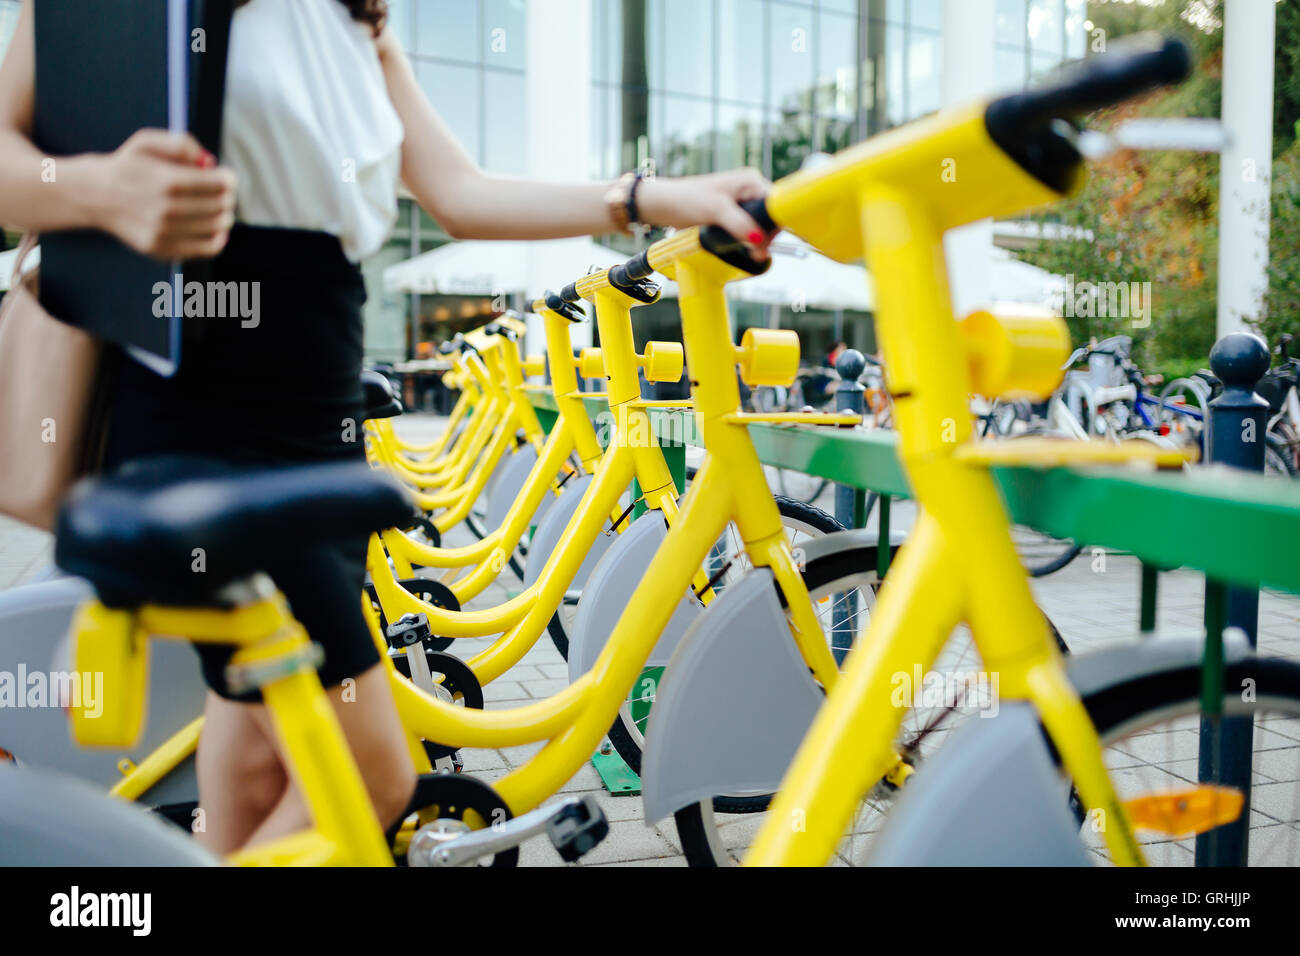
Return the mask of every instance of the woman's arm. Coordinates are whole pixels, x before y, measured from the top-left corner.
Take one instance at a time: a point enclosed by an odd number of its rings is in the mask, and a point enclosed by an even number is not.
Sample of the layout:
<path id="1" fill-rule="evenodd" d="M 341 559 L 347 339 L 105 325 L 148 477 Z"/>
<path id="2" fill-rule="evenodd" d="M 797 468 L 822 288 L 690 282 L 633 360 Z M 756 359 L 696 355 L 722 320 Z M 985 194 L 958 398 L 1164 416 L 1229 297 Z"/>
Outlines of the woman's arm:
<path id="1" fill-rule="evenodd" d="M 384 29 L 377 43 L 390 96 L 406 130 L 401 162 L 403 179 L 416 200 L 454 237 L 488 239 L 538 239 L 605 234 L 616 228 L 605 200 L 608 183 L 558 184 L 495 176 L 484 173 L 462 147 L 426 98 L 402 49 L 390 29 Z M 737 203 L 764 195 L 769 184 L 756 170 L 738 169 L 726 172 L 675 179 L 658 179 L 642 182 L 636 191 L 640 218 L 654 225 L 684 227 L 699 224 L 717 224 L 763 256 L 766 236 Z"/>
<path id="2" fill-rule="evenodd" d="M 24 0 L 14 36 L 0 70 L 0 224 L 38 231 L 90 227 L 108 231 L 138 251 L 166 260 L 200 258 L 215 255 L 224 245 L 234 218 L 235 180 L 232 170 L 214 168 L 213 159 L 192 136 L 157 130 L 140 130 L 112 154 L 89 154 L 51 159 L 31 142 L 34 106 L 35 64 L 32 0 Z"/>

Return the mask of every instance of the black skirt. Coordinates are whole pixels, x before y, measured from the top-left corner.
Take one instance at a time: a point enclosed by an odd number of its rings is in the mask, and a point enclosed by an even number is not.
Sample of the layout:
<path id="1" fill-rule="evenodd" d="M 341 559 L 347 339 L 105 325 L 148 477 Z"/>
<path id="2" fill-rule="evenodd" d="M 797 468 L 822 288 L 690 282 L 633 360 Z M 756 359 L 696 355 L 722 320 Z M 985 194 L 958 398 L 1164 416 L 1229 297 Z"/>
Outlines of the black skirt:
<path id="1" fill-rule="evenodd" d="M 107 470 L 136 459 L 165 454 L 193 454 L 247 467 L 363 458 L 362 311 L 366 296 L 361 270 L 347 260 L 337 239 L 320 232 L 236 225 L 222 254 L 214 261 L 210 281 L 224 284 L 210 302 L 230 304 L 233 314 L 186 318 L 180 371 L 166 379 L 119 352 L 109 387 L 110 414 L 104 464 Z M 328 687 L 369 668 L 380 660 L 359 608 L 365 573 L 365 539 L 333 545 L 302 548 L 289 541 L 283 553 L 269 555 L 265 569 L 286 596 L 294 614 L 326 654 L 320 677 Z M 207 684 L 231 699 L 256 700 L 259 694 L 231 695 L 223 677 L 232 649 L 197 645 Z M 233 308 L 235 292 L 243 311 Z"/>

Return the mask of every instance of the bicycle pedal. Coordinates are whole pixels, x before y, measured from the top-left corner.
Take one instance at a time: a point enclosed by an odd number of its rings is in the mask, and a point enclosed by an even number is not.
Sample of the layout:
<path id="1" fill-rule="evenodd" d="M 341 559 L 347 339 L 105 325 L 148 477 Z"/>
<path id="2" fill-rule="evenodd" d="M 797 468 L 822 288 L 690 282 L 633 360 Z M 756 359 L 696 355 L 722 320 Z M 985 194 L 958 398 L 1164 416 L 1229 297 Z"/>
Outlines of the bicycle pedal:
<path id="1" fill-rule="evenodd" d="M 449 755 L 440 757 L 432 761 L 433 771 L 436 773 L 459 774 L 463 772 L 464 768 L 464 762 L 462 757 L 460 751 L 454 751 Z"/>
<path id="2" fill-rule="evenodd" d="M 502 822 L 494 822 L 482 829 L 470 829 L 459 819 L 440 818 L 419 828 L 412 839 L 407 852 L 408 863 L 415 867 L 443 867 L 472 865 L 485 856 L 517 858 L 518 847 L 528 839 L 546 833 L 565 862 L 573 862 L 598 844 L 609 831 L 603 812 L 592 796 L 581 797 L 573 797 L 529 812 Z"/>
<path id="3" fill-rule="evenodd" d="M 561 813 L 548 824 L 548 834 L 553 846 L 565 862 L 574 862 L 592 850 L 608 835 L 609 829 L 608 821 L 594 797 L 588 795 L 578 800 L 565 802 Z"/>
<path id="4" fill-rule="evenodd" d="M 432 634 L 427 615 L 423 613 L 407 613 L 385 629 L 385 638 L 390 647 L 399 650 L 403 650 L 407 647 L 424 641 L 432 636 Z"/>

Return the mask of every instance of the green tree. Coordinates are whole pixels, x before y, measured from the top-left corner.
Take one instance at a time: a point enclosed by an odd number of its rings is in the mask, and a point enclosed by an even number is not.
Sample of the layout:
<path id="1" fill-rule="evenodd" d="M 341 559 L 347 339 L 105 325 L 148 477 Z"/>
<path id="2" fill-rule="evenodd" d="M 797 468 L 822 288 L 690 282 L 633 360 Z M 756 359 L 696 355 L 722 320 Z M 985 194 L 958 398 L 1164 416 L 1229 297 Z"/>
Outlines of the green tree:
<path id="1" fill-rule="evenodd" d="M 1133 335 L 1139 361 L 1176 370 L 1204 363 L 1216 334 L 1219 157 L 1181 153 L 1122 153 L 1097 164 L 1080 195 L 1035 218 L 1072 227 L 1074 235 L 1090 237 L 1038 243 L 1021 255 L 1028 262 L 1084 282 L 1152 282 L 1152 323 L 1137 330 L 1128 319 L 1069 318 L 1075 340 L 1118 333 Z M 1152 4 L 1093 1 L 1087 10 L 1091 22 L 1090 53 L 1102 53 L 1106 45 L 1124 35 L 1151 29 L 1180 35 L 1190 44 L 1197 66 L 1192 78 L 1178 87 L 1156 92 L 1087 118 L 1088 126 L 1104 130 L 1133 117 L 1219 116 L 1222 67 L 1222 0 L 1186 0 Z M 1300 149 L 1296 142 L 1300 102 L 1300 1 L 1282 0 L 1277 7 L 1274 119 L 1274 151 L 1270 288 L 1261 330 L 1270 335 L 1294 326 L 1300 303 L 1300 270 L 1293 259 L 1300 244 Z"/>

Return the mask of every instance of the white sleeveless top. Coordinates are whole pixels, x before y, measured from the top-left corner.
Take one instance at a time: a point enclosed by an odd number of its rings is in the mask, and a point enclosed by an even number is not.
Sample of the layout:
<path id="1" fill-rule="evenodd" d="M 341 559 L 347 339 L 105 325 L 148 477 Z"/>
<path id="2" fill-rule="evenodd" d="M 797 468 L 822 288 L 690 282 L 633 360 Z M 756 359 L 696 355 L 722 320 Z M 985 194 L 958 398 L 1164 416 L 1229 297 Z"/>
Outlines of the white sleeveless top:
<path id="1" fill-rule="evenodd" d="M 389 98 L 369 25 L 355 21 L 340 0 L 254 0 L 235 11 L 231 27 L 221 160 L 238 173 L 237 220 L 246 224 L 310 229 L 337 235 L 348 258 L 355 263 L 381 248 L 396 220 L 403 126 Z"/>

